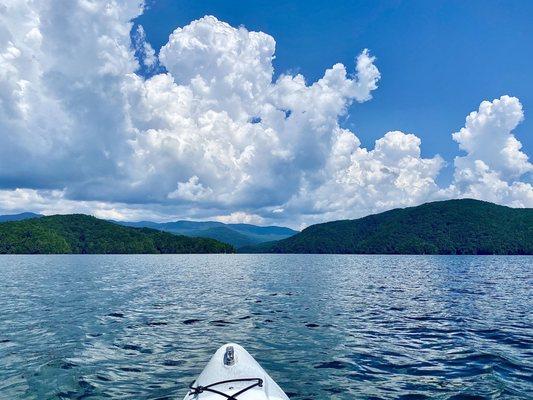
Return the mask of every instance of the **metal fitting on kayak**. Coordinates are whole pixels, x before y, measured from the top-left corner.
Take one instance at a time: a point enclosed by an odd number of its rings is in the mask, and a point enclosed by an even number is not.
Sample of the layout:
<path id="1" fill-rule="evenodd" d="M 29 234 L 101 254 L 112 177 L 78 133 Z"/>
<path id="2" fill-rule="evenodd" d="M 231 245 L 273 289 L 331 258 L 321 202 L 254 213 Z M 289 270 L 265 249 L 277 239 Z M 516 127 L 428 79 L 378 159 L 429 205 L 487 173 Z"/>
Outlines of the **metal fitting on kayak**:
<path id="1" fill-rule="evenodd" d="M 218 349 L 199 376 L 189 387 L 189 391 L 183 400 L 289 400 L 289 398 L 249 353 L 240 345 L 233 343 L 227 343 Z"/>
<path id="2" fill-rule="evenodd" d="M 230 346 L 226 347 L 224 358 L 224 365 L 229 366 L 231 366 L 235 364 L 235 357 L 234 348 L 233 346 Z"/>

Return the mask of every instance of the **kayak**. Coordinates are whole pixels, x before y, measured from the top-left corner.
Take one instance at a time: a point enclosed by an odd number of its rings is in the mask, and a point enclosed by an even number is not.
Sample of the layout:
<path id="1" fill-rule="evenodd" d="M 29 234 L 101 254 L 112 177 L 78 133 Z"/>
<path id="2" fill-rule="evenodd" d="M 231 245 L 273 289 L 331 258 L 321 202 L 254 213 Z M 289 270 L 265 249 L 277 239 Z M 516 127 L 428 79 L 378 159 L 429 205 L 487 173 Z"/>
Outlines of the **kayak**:
<path id="1" fill-rule="evenodd" d="M 289 400 L 289 398 L 252 356 L 242 347 L 236 344 L 231 343 L 223 346 L 218 349 L 196 380 L 190 385 L 189 391 L 183 400 Z"/>

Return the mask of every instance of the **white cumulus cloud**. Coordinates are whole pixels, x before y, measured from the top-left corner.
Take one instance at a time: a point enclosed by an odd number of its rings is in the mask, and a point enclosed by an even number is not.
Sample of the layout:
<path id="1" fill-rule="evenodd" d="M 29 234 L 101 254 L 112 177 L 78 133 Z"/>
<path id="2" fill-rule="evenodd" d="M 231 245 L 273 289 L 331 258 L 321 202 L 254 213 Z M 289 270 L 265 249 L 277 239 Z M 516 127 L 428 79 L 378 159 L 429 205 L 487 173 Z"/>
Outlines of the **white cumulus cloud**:
<path id="1" fill-rule="evenodd" d="M 296 192 L 305 174 L 318 172 L 324 166 L 331 151 L 339 116 L 344 114 L 352 101 L 367 101 L 380 76 L 368 51 L 363 51 L 356 62 L 354 78 L 350 78 L 344 66 L 339 63 L 326 71 L 323 78 L 308 86 L 303 76 L 282 76 L 274 83 L 272 61 L 275 49 L 275 40 L 265 33 L 248 31 L 244 28 L 235 28 L 212 17 L 205 17 L 183 28 L 176 29 L 160 52 L 160 63 L 169 71 L 146 80 L 134 75 L 126 82 L 125 91 L 129 95 L 130 119 L 138 134 L 130 143 L 134 151 L 130 164 L 130 180 L 138 182 L 134 190 L 147 192 L 159 201 L 180 200 L 233 209 L 254 207 L 259 208 L 284 203 Z"/>
<path id="2" fill-rule="evenodd" d="M 480 105 L 478 111 L 471 112 L 466 119 L 465 127 L 452 135 L 454 140 L 459 144 L 459 148 L 467 152 L 466 156 L 456 158 L 456 163 L 466 164 L 478 160 L 482 161 L 492 170 L 496 171 L 505 179 L 517 178 L 524 174 L 533 170 L 533 165 L 528 160 L 527 155 L 520 150 L 522 146 L 512 132 L 524 118 L 522 106 L 517 97 L 503 96 L 490 102 L 484 100 Z"/>
<path id="3" fill-rule="evenodd" d="M 440 156 L 421 157 L 421 140 L 416 135 L 396 131 L 387 133 L 370 149 L 364 148 L 354 133 L 341 127 L 339 120 L 354 102 L 370 101 L 381 77 L 374 57 L 366 48 L 354 59 L 354 65 L 333 64 L 316 82 L 308 82 L 303 75 L 282 74 L 274 80 L 273 62 L 276 44 L 272 35 L 233 27 L 209 15 L 173 31 L 158 54 L 146 40 L 144 28 L 131 22 L 144 11 L 140 0 L 119 1 L 101 0 L 50 1 L 11 0 L 0 3 L 0 211 L 85 212 L 120 219 L 214 218 L 222 221 L 303 224 L 335 218 L 355 217 L 399 206 L 412 205 L 434 199 L 469 196 L 517 206 L 533 206 L 531 183 L 526 182 L 533 168 L 512 132 L 524 117 L 522 107 L 517 98 L 505 96 L 492 102 L 484 101 L 477 112 L 469 114 L 464 128 L 452 135 L 466 155 L 455 158 L 455 181 L 448 187 L 439 187 L 435 181 L 445 162 Z M 148 79 L 138 74 L 143 68 L 154 73 Z"/>
<path id="4" fill-rule="evenodd" d="M 522 106 L 518 98 L 507 96 L 491 101 L 483 101 L 480 105 L 478 111 L 471 112 L 466 119 L 466 124 L 460 131 L 453 134 L 453 138 L 467 155 L 455 158 L 454 189 L 459 196 L 476 198 L 521 207 L 533 207 L 533 186 L 529 183 L 518 180 L 523 176 L 533 171 L 533 165 L 529 161 L 527 155 L 521 151 L 522 146 L 512 132 L 524 118 Z"/>
<path id="5" fill-rule="evenodd" d="M 354 218 L 400 206 L 416 205 L 426 201 L 442 197 L 434 180 L 445 162 L 439 155 L 432 158 L 422 158 L 420 154 L 420 139 L 412 134 L 406 134 L 399 131 L 389 132 L 382 138 L 377 140 L 372 151 L 361 147 L 359 139 L 348 130 L 338 130 L 334 140 L 334 145 L 326 166 L 321 173 L 322 177 L 318 185 L 307 184 L 303 185 L 298 195 L 291 200 L 288 211 L 292 213 L 308 213 L 306 220 L 315 222 L 333 219 Z"/>

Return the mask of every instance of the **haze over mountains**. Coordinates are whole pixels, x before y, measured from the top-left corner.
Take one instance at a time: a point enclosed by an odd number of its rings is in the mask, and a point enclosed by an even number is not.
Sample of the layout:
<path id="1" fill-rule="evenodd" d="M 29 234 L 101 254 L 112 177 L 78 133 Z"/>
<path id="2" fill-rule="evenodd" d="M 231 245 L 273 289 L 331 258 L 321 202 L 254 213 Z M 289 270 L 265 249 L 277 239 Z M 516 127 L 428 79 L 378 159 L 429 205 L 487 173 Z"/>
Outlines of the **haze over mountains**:
<path id="1" fill-rule="evenodd" d="M 253 245 L 265 242 L 281 240 L 294 235 L 299 232 L 289 228 L 276 226 L 260 226 L 249 224 L 240 223 L 230 224 L 214 221 L 207 221 L 203 222 L 179 220 L 179 221 L 164 223 L 158 223 L 147 221 L 132 222 L 112 221 L 119 224 L 132 227 L 145 227 L 183 235 L 193 237 L 202 237 L 215 239 L 232 245 L 238 248 L 245 246 Z"/>
<path id="2" fill-rule="evenodd" d="M 0 222 L 19 221 L 27 219 L 40 217 L 43 215 L 30 212 L 23 212 L 25 213 L 14 214 L 4 215 L 0 215 Z"/>

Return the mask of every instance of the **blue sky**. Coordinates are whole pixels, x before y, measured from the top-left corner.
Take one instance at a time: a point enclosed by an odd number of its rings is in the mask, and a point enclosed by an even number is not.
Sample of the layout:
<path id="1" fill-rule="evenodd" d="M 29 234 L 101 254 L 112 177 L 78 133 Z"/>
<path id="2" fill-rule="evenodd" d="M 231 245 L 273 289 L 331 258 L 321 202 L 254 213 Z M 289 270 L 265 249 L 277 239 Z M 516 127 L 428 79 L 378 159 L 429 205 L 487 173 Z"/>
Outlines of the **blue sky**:
<path id="1" fill-rule="evenodd" d="M 0 7 L 0 213 L 31 211 L 46 214 L 79 212 L 120 220 L 167 220 L 185 219 L 286 225 L 297 228 L 328 220 L 354 218 L 395 208 L 454 198 L 474 198 L 514 207 L 533 207 L 532 163 L 533 55 L 532 1 L 243 1 L 111 0 L 71 0 L 57 7 L 55 0 L 13 0 Z"/>
<path id="2" fill-rule="evenodd" d="M 422 156 L 442 155 L 448 164 L 439 177 L 440 183 L 449 183 L 453 170 L 452 162 L 458 148 L 450 135 L 463 126 L 466 115 L 477 108 L 482 99 L 492 100 L 506 94 L 518 97 L 524 106 L 526 119 L 514 132 L 529 155 L 533 145 L 533 117 L 527 117 L 533 110 L 533 2 L 523 1 L 351 1 L 339 0 L 334 2 L 320 1 L 198 1 L 158 0 L 148 2 L 148 9 L 136 21 L 144 26 L 148 40 L 156 50 L 167 42 L 169 34 L 178 26 L 182 26 L 205 15 L 212 15 L 235 26 L 243 25 L 250 30 L 262 31 L 273 36 L 276 42 L 275 74 L 300 72 L 311 82 L 320 78 L 324 70 L 339 62 L 351 67 L 357 54 L 368 47 L 377 58 L 377 65 L 382 75 L 378 90 L 374 92 L 372 101 L 352 107 L 349 118 L 341 123 L 356 133 L 364 146 L 369 147 L 387 131 L 398 130 L 415 134 L 422 138 Z"/>

